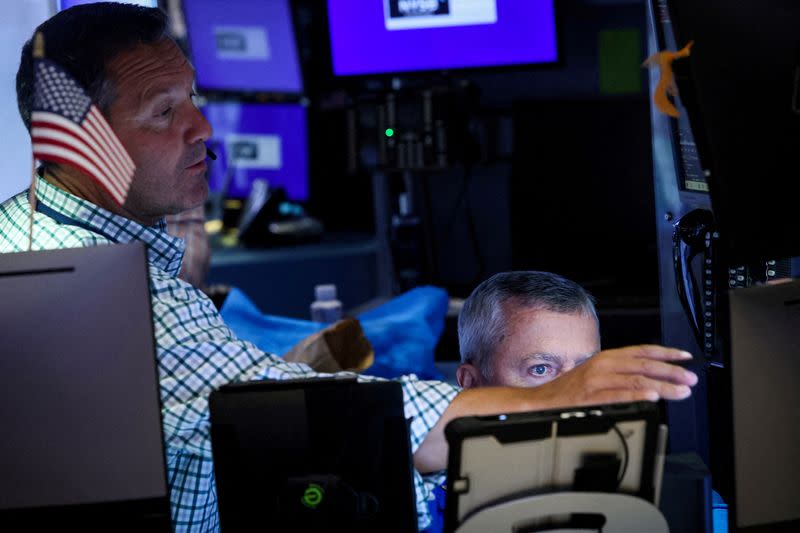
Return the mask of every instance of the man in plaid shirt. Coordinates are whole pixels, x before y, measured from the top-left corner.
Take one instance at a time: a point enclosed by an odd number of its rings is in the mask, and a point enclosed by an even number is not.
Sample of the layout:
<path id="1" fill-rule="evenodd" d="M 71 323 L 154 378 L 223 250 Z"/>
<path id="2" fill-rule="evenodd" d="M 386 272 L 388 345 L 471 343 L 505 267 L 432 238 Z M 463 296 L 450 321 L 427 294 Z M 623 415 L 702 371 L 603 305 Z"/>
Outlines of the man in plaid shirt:
<path id="1" fill-rule="evenodd" d="M 120 207 L 103 188 L 83 173 L 66 165 L 46 164 L 35 181 L 39 203 L 33 240 L 34 249 L 66 248 L 139 240 L 147 245 L 173 522 L 177 531 L 217 531 L 219 527 L 209 436 L 207 401 L 209 391 L 227 382 L 257 379 L 282 379 L 317 376 L 308 366 L 286 362 L 236 338 L 222 320 L 211 301 L 191 285 L 177 278 L 184 250 L 183 240 L 166 234 L 164 217 L 201 205 L 207 196 L 205 140 L 211 136 L 211 127 L 192 102 L 193 68 L 166 32 L 166 18 L 160 10 L 111 3 L 82 5 L 61 12 L 37 28 L 44 36 L 47 57 L 63 66 L 86 88 L 136 163 L 136 171 L 125 203 Z M 424 529 L 429 522 L 426 500 L 446 465 L 447 447 L 442 428 L 455 417 L 620 401 L 687 398 L 697 376 L 668 362 L 689 359 L 688 353 L 655 346 L 643 346 L 602 352 L 566 375 L 536 389 L 484 388 L 461 392 L 442 382 L 419 381 L 414 375 L 401 378 L 414 462 L 419 528 Z M 29 205 L 27 190 L 0 205 L 0 253 L 27 250 Z M 22 117 L 29 129 L 33 92 L 32 62 L 29 42 L 24 49 L 17 79 L 18 102 Z"/>

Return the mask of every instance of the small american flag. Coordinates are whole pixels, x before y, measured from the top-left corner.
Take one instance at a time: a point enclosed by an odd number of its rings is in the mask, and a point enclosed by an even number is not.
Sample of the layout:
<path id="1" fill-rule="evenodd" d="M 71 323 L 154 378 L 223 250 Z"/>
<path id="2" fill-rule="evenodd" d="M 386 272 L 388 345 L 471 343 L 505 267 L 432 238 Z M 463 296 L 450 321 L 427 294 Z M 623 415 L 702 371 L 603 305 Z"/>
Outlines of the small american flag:
<path id="1" fill-rule="evenodd" d="M 120 205 L 124 203 L 135 168 L 133 161 L 101 113 L 80 85 L 56 63 L 45 59 L 35 60 L 35 89 L 31 131 L 33 154 L 39 160 L 69 165 L 90 176 L 103 186 Z"/>

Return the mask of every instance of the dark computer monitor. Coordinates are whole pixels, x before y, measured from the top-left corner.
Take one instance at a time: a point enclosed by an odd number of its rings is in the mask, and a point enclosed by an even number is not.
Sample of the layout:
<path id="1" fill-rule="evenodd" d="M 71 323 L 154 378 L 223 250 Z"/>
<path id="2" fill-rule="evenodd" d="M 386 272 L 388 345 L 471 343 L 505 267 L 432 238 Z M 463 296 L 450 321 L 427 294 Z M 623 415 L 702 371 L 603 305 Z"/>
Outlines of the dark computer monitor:
<path id="1" fill-rule="evenodd" d="M 552 63 L 558 61 L 554 0 L 372 0 L 328 0 L 328 15 L 334 74 L 343 76 L 387 74 L 407 72 Z"/>
<path id="2" fill-rule="evenodd" d="M 59 11 L 78 5 L 94 3 L 106 0 L 56 0 L 56 10 Z M 124 3 L 154 8 L 158 7 L 158 0 L 113 0 L 119 3 Z"/>
<path id="3" fill-rule="evenodd" d="M 702 166 L 707 173 L 712 206 L 723 246 L 730 263 L 735 265 L 800 255 L 800 218 L 797 214 L 795 184 L 800 173 L 800 160 L 797 156 L 800 138 L 800 3 L 779 0 L 668 0 L 668 10 L 661 9 L 661 16 L 670 17 L 678 48 L 694 39 L 690 58 L 674 63 L 681 101 L 687 110 Z"/>
<path id="4" fill-rule="evenodd" d="M 703 447 L 708 443 L 713 486 L 730 506 L 730 531 L 796 531 L 800 518 L 796 503 L 798 499 L 797 410 L 797 290 L 797 284 L 742 288 L 751 284 L 749 272 L 757 272 L 760 279 L 771 278 L 768 260 L 800 255 L 800 221 L 796 215 L 794 185 L 800 166 L 795 154 L 800 143 L 800 4 L 776 0 L 651 0 L 659 49 L 677 50 L 694 39 L 690 57 L 674 63 L 682 117 L 671 122 L 674 169 L 667 168 L 668 157 L 656 157 L 656 174 L 678 177 L 677 190 L 659 181 L 658 215 L 676 226 L 665 251 L 667 276 L 662 275 L 662 331 L 670 342 L 685 340 L 682 348 L 706 351 L 705 364 L 700 365 L 701 384 L 693 390 L 694 409 L 669 406 L 672 425 L 685 432 L 685 441 Z M 694 214 L 710 215 L 709 206 L 713 211 L 712 227 L 698 216 L 696 228 L 719 229 L 719 241 L 705 237 L 713 233 L 700 232 L 694 245 L 688 232 L 686 243 L 699 252 L 696 272 L 706 277 L 695 307 L 705 318 L 697 321 L 698 345 L 682 332 L 693 330 L 679 312 L 678 296 L 670 293 L 692 275 L 664 283 L 674 260 L 684 222 Z M 655 132 L 654 146 L 668 146 Z M 664 130 L 654 122 L 654 131 Z"/>
<path id="5" fill-rule="evenodd" d="M 800 280 L 784 284 L 737 289 L 730 292 L 730 393 L 729 402 L 730 438 L 718 453 L 728 455 L 728 470 L 734 482 L 725 495 L 732 508 L 729 516 L 731 531 L 756 532 L 800 532 L 800 388 L 796 385 L 800 374 L 800 357 L 797 332 L 800 328 Z"/>
<path id="6" fill-rule="evenodd" d="M 160 400 L 145 250 L 141 243 L 48 251 L 0 254 L 0 395 L 0 531 L 42 531 L 54 527 L 66 531 L 105 531 L 112 530 L 171 531 L 170 508 L 165 469 Z"/>
<path id="7" fill-rule="evenodd" d="M 276 381 L 269 380 L 229 385 L 212 392 L 209 400 L 212 447 L 222 530 L 228 532 L 252 532 L 267 528 L 276 531 L 346 531 L 350 533 L 396 533 L 416 531 L 417 522 L 408 423 L 404 414 L 402 387 L 396 382 L 357 383 L 352 377 Z"/>
<path id="8" fill-rule="evenodd" d="M 221 157 L 209 167 L 209 189 L 234 198 L 247 198 L 254 180 L 265 179 L 271 187 L 283 187 L 291 201 L 307 201 L 309 194 L 307 123 L 305 107 L 299 104 L 248 104 L 232 102 L 208 103 L 202 110 L 214 129 L 213 137 L 208 142 Z"/>
<path id="9" fill-rule="evenodd" d="M 197 74 L 197 85 L 200 90 L 206 90 L 287 93 L 302 93 L 303 86 L 289 0 L 182 0 L 191 55 Z"/>

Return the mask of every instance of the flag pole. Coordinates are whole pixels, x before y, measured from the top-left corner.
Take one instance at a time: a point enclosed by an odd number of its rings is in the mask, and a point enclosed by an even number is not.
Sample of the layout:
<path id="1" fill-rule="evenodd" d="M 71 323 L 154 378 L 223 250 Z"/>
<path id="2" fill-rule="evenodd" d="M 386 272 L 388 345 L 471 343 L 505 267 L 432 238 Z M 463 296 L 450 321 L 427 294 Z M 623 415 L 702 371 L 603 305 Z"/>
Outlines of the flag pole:
<path id="1" fill-rule="evenodd" d="M 28 251 L 32 251 L 34 226 L 34 218 L 37 204 L 36 189 L 36 158 L 32 155 L 32 170 L 31 185 L 29 193 L 30 208 L 29 229 L 29 242 Z M 33 59 L 44 59 L 44 39 L 41 32 L 37 32 L 34 37 L 33 48 Z"/>

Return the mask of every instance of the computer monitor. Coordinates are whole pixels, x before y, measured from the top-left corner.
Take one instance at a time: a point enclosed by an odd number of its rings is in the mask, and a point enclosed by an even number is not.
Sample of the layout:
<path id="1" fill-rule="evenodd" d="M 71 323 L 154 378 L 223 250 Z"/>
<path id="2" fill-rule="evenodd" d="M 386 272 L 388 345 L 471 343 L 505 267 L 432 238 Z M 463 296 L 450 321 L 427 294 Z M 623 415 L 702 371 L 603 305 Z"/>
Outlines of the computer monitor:
<path id="1" fill-rule="evenodd" d="M 264 530 L 266 523 L 273 531 L 346 531 L 350 533 L 401 533 L 417 531 L 417 524 L 411 454 L 401 386 L 395 382 L 358 383 L 352 378 L 323 378 L 312 380 L 267 380 L 227 385 L 213 392 L 209 399 L 213 456 L 222 531 L 235 533 Z"/>
<path id="2" fill-rule="evenodd" d="M 404 72 L 554 63 L 558 58 L 554 0 L 372 0 L 328 0 L 329 28 L 334 74 L 343 76 L 388 74 Z"/>
<path id="3" fill-rule="evenodd" d="M 800 141 L 800 3 L 783 0 L 669 0 L 660 15 L 670 17 L 678 48 L 694 40 L 690 58 L 675 62 L 675 68 L 681 101 L 687 110 L 703 170 L 707 175 L 712 205 L 724 250 L 732 265 L 743 265 L 766 260 L 800 256 L 800 218 L 797 214 L 794 186 L 800 171 L 800 160 L 797 156 Z"/>
<path id="4" fill-rule="evenodd" d="M 107 1 L 105 0 L 55 0 L 56 4 L 56 10 L 59 11 L 78 5 L 96 3 L 100 1 Z M 158 0 L 113 0 L 119 3 L 124 3 L 154 8 L 158 7 Z"/>
<path id="5" fill-rule="evenodd" d="M 57 529 L 68 531 L 103 531 L 112 530 L 171 531 L 169 494 L 167 486 L 158 381 L 145 250 L 141 243 L 46 251 L 0 254 L 0 386 L 0 531 L 36 531 Z"/>
<path id="6" fill-rule="evenodd" d="M 211 190 L 233 198 L 247 198 L 254 180 L 265 179 L 271 187 L 283 187 L 291 201 L 307 201 L 309 194 L 307 125 L 305 107 L 299 104 L 249 104 L 233 102 L 217 102 L 208 104 L 201 109 L 215 130 L 209 143 L 220 157 L 209 166 L 209 186 Z"/>
<path id="7" fill-rule="evenodd" d="M 732 473 L 735 488 L 724 495 L 732 506 L 729 515 L 731 531 L 762 532 L 800 531 L 800 407 L 800 389 L 797 385 L 800 369 L 797 332 L 800 328 L 800 280 L 789 283 L 732 290 L 730 294 L 730 423 L 731 437 L 718 452 L 729 455 L 728 470 Z"/>
<path id="8" fill-rule="evenodd" d="M 202 90 L 236 91 L 282 93 L 302 93 L 303 86 L 289 0 L 224 0 L 183 0 L 183 9 L 187 27 L 188 41 L 191 55 L 197 74 L 197 87 Z"/>

